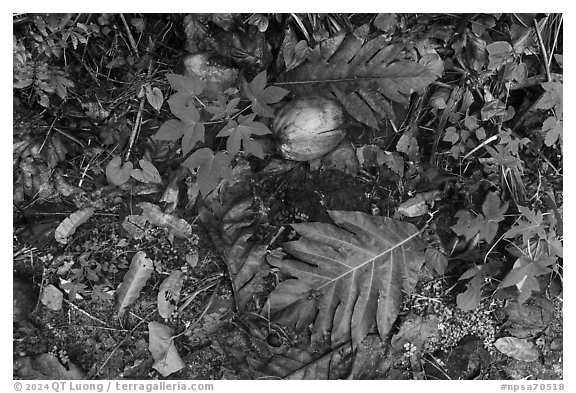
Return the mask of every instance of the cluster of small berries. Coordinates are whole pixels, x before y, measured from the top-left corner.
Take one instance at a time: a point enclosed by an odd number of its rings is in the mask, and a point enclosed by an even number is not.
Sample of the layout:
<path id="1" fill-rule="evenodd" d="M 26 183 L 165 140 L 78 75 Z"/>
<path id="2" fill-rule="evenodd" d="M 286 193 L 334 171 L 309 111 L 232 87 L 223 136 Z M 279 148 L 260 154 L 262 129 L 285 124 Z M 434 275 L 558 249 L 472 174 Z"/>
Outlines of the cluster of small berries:
<path id="1" fill-rule="evenodd" d="M 70 360 L 66 350 L 64 349 L 58 349 L 58 347 L 57 346 L 53 346 L 53 348 L 48 353 L 56 357 L 62 364 L 66 365 Z"/>
<path id="2" fill-rule="evenodd" d="M 411 355 L 416 353 L 418 350 L 418 349 L 414 344 L 410 343 L 406 342 L 408 343 L 404 343 L 403 347 L 405 351 L 404 353 L 404 357 L 409 358 L 410 358 Z"/>
<path id="3" fill-rule="evenodd" d="M 454 299 L 450 295 L 445 280 L 434 280 L 423 284 L 417 291 L 408 297 L 404 307 L 421 316 L 430 315 L 435 315 L 439 318 L 438 329 L 439 337 L 431 337 L 426 341 L 424 351 L 429 352 L 434 352 L 439 349 L 445 351 L 455 346 L 466 336 L 475 336 L 483 340 L 484 347 L 490 351 L 494 349 L 493 344 L 496 338 L 498 324 L 494 312 L 502 306 L 501 302 L 488 298 L 483 299 L 476 309 L 469 311 L 463 311 L 454 305 Z"/>
<path id="4" fill-rule="evenodd" d="M 445 307 L 443 311 L 439 314 L 440 322 L 438 325 L 441 337 L 439 344 L 440 349 L 445 350 L 458 344 L 459 341 L 466 336 L 475 336 L 483 340 L 483 344 L 486 349 L 492 350 L 498 329 L 497 320 L 493 312 L 500 306 L 497 301 L 492 301 L 489 299 L 484 299 L 476 309 L 469 311 L 463 311 L 455 307 Z"/>
<path id="5" fill-rule="evenodd" d="M 444 304 L 451 302 L 446 289 L 447 285 L 444 280 L 434 280 L 423 284 L 417 291 L 416 291 L 409 296 L 406 300 L 404 307 L 408 310 L 422 316 L 430 314 L 439 314 L 444 307 Z"/>

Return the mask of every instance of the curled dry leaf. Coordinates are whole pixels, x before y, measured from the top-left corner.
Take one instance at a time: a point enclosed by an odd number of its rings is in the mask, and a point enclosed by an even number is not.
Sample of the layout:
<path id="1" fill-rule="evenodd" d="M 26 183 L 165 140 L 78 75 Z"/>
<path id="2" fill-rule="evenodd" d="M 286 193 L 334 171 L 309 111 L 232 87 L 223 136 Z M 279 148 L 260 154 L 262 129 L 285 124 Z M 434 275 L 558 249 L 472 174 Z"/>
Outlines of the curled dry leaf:
<path id="1" fill-rule="evenodd" d="M 147 221 L 157 226 L 167 228 L 175 237 L 182 238 L 189 238 L 192 234 L 192 229 L 186 220 L 177 217 L 163 212 L 160 207 L 148 202 L 143 202 L 136 205 L 143 209 L 142 215 Z"/>
<path id="2" fill-rule="evenodd" d="M 146 224 L 146 220 L 142 216 L 138 215 L 127 215 L 122 223 L 122 227 L 128 234 L 131 238 L 136 239 L 141 239 L 145 234 L 144 228 Z"/>
<path id="3" fill-rule="evenodd" d="M 80 225 L 84 223 L 94 214 L 95 210 L 94 208 L 88 208 L 76 212 L 72 214 L 61 223 L 58 227 L 55 232 L 55 238 L 59 243 L 66 244 L 68 240 L 69 236 L 73 234 Z"/>

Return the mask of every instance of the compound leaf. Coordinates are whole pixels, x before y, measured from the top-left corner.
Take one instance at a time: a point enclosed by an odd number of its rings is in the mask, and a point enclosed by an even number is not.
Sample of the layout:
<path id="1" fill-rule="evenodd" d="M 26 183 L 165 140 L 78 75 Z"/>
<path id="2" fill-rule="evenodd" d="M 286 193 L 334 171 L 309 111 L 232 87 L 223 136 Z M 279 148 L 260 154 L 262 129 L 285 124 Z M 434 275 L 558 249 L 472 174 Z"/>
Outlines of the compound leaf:
<path id="1" fill-rule="evenodd" d="M 251 82 L 245 86 L 245 92 L 247 96 L 251 101 L 251 107 L 254 113 L 264 117 L 274 117 L 274 110 L 267 104 L 273 104 L 278 102 L 290 92 L 277 86 L 270 86 L 266 87 L 267 79 L 267 75 L 266 71 L 261 71 Z"/>
<path id="2" fill-rule="evenodd" d="M 456 215 L 458 218 L 458 223 L 450 228 L 456 233 L 461 236 L 465 236 L 467 240 L 471 240 L 474 236 L 479 235 L 480 240 L 484 240 L 488 243 L 493 242 L 498 230 L 499 222 L 504 220 L 504 215 L 508 208 L 508 202 L 501 204 L 501 200 L 495 193 L 489 192 L 483 202 L 482 209 L 483 214 L 478 214 L 474 219 L 469 211 L 458 211 Z"/>
<path id="3" fill-rule="evenodd" d="M 255 114 L 245 116 L 240 116 L 237 123 L 235 120 L 230 120 L 226 126 L 218 133 L 217 137 L 228 137 L 227 142 L 227 148 L 228 152 L 231 156 L 235 156 L 240 150 L 240 144 L 242 144 L 243 150 L 260 158 L 264 158 L 264 153 L 261 147 L 252 137 L 252 135 L 264 135 L 272 133 L 265 124 L 255 121 L 254 122 Z"/>
<path id="4" fill-rule="evenodd" d="M 518 259 L 515 263 L 512 270 L 505 277 L 501 284 L 502 288 L 513 286 L 516 286 L 519 292 L 518 300 L 520 304 L 522 304 L 529 299 L 533 291 L 538 291 L 540 286 L 536 277 L 549 273 L 553 270 L 549 267 L 556 262 L 556 257 L 540 257 L 533 259 L 529 257 L 525 256 Z"/>
<path id="5" fill-rule="evenodd" d="M 197 169 L 197 178 L 200 190 L 200 191 L 205 198 L 211 191 L 215 189 L 221 179 L 231 179 L 232 175 L 232 169 L 230 166 L 231 160 L 230 156 L 223 152 L 218 152 L 214 154 L 213 150 L 209 148 L 203 148 L 194 152 L 182 165 L 192 170 Z"/>

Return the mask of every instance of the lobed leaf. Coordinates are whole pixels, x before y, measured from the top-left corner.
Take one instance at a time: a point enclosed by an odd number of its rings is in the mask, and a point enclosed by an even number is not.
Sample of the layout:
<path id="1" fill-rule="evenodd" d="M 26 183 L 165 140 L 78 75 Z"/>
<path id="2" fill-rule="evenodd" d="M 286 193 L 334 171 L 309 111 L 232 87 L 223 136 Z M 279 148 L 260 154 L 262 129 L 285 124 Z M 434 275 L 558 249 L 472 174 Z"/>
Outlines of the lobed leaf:
<path id="1" fill-rule="evenodd" d="M 442 66 L 437 57 L 429 57 L 422 63 L 399 59 L 404 46 L 397 44 L 390 44 L 385 37 L 379 36 L 365 43 L 362 34 L 348 36 L 338 35 L 321 42 L 320 53 L 307 62 L 292 70 L 287 72 L 280 83 L 298 95 L 319 94 L 332 98 L 336 97 L 346 109 L 349 114 L 357 120 L 373 128 L 378 128 L 378 121 L 385 118 L 393 118 L 394 114 L 391 108 L 390 101 L 406 104 L 410 93 L 422 90 L 437 78 L 442 72 Z"/>
<path id="2" fill-rule="evenodd" d="M 270 315 L 280 322 L 296 324 L 297 330 L 313 323 L 313 339 L 318 342 L 329 336 L 332 346 L 351 339 L 354 348 L 364 339 L 373 325 L 377 326 L 380 335 L 383 339 L 390 331 L 399 311 L 403 292 L 411 293 L 416 283 L 424 258 L 417 228 L 411 224 L 384 217 L 374 217 L 359 212 L 329 211 L 330 216 L 336 225 L 320 223 L 292 224 L 293 228 L 302 236 L 299 240 L 284 244 L 283 249 L 296 258 L 282 261 L 280 270 L 294 278 L 284 281 L 270 294 L 263 312 Z"/>
<path id="3" fill-rule="evenodd" d="M 221 179 L 231 179 L 232 175 L 232 169 L 230 166 L 231 160 L 230 156 L 223 152 L 214 153 L 210 148 L 203 148 L 194 152 L 182 165 L 192 170 L 197 169 L 197 177 L 200 191 L 205 198 L 211 191 L 215 189 Z"/>

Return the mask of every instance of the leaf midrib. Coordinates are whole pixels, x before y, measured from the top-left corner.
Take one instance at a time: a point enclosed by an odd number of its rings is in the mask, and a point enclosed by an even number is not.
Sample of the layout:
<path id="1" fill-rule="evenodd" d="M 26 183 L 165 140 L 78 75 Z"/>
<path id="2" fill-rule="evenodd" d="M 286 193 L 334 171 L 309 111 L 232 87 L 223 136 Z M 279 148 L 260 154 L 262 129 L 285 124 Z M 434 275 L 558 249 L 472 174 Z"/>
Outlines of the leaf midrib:
<path id="1" fill-rule="evenodd" d="M 348 271 L 332 279 L 316 288 L 318 291 L 328 286 L 341 279 L 352 272 L 354 272 L 366 265 L 373 262 L 386 254 L 391 252 L 400 247 L 414 238 L 419 234 L 416 232 L 385 251 L 380 253 L 369 259 L 357 266 L 352 268 Z M 346 244 L 363 252 L 366 252 L 366 250 L 354 244 L 347 241 L 326 236 L 320 235 L 330 240 L 334 239 L 338 241 Z M 380 236 L 376 235 L 379 238 L 385 241 L 387 241 L 386 239 Z"/>

